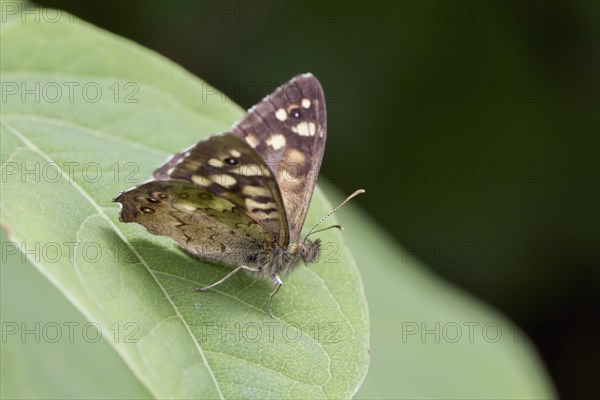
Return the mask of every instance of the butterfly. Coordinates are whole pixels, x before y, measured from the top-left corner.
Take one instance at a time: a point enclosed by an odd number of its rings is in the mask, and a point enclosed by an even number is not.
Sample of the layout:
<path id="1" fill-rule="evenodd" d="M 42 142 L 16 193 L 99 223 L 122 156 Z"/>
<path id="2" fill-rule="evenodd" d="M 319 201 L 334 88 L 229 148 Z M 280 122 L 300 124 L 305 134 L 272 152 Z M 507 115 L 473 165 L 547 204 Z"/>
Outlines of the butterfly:
<path id="1" fill-rule="evenodd" d="M 195 289 L 201 291 L 215 287 L 241 270 L 262 278 L 269 279 L 276 286 L 269 296 L 269 313 L 273 318 L 272 299 L 282 285 L 281 276 L 289 274 L 302 261 L 307 264 L 317 261 L 320 253 L 320 239 L 312 240 L 300 236 L 315 186 L 324 153 L 327 129 L 325 97 L 321 84 L 311 73 L 294 77 L 250 109 L 242 120 L 233 125 L 230 131 L 208 138 L 171 157 L 153 173 L 154 179 L 121 194 L 113 200 L 121 204 L 120 220 L 127 223 L 134 222 L 143 225 L 152 234 L 170 237 L 189 253 L 206 262 L 235 267 L 230 273 L 211 285 Z M 349 199 L 361 191 L 356 191 Z"/>

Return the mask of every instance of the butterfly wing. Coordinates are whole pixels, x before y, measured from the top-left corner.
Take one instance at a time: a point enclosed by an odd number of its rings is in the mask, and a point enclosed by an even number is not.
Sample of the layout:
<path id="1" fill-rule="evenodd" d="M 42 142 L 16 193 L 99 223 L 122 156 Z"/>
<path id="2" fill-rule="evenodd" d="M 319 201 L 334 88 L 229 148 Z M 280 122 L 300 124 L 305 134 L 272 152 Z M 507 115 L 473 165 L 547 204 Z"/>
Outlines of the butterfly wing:
<path id="1" fill-rule="evenodd" d="M 154 176 L 158 180 L 174 179 L 186 181 L 228 201 L 242 211 L 252 220 L 259 224 L 272 235 L 272 241 L 285 248 L 289 243 L 289 231 L 282 198 L 279 189 L 271 171 L 258 153 L 245 142 L 232 135 L 226 134 L 212 137 L 195 145 L 183 152 L 175 155 L 164 165 L 155 171 Z"/>
<path id="2" fill-rule="evenodd" d="M 167 236 L 173 239 L 185 250 L 205 261 L 222 265 L 254 265 L 265 245 L 272 241 L 272 235 L 230 201 L 205 189 L 180 180 L 165 180 L 163 181 L 152 181 L 120 194 L 114 201 L 121 203 L 122 207 L 120 218 L 121 222 L 135 222 L 144 226 L 152 234 Z"/>
<path id="3" fill-rule="evenodd" d="M 231 134 L 243 140 L 256 151 L 271 169 L 277 182 L 285 208 L 289 228 L 290 240 L 295 242 L 299 238 L 317 179 L 324 151 L 326 138 L 326 108 L 323 90 L 318 80 L 311 73 L 297 76 L 277 89 L 270 95 L 249 110 L 247 115 L 232 128 Z"/>

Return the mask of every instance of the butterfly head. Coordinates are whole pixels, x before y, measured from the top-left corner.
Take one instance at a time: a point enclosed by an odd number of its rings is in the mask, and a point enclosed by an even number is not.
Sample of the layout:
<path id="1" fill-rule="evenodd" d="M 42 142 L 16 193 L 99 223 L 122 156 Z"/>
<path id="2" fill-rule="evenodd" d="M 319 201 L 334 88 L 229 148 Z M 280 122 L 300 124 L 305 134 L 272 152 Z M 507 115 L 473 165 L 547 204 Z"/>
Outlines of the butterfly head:
<path id="1" fill-rule="evenodd" d="M 296 245 L 295 252 L 297 257 L 305 263 L 308 264 L 313 263 L 317 261 L 319 257 L 321 245 L 321 239 L 316 239 L 315 241 L 305 240 Z"/>

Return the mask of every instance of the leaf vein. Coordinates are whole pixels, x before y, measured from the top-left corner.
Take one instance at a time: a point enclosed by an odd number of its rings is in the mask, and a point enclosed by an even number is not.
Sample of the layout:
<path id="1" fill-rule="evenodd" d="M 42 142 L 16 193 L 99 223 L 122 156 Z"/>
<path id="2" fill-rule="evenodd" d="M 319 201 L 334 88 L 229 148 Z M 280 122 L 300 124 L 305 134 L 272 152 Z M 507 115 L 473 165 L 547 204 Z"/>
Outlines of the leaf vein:
<path id="1" fill-rule="evenodd" d="M 192 333 L 189 325 L 175 305 L 169 294 L 166 291 L 146 261 L 135 249 L 123 234 L 94 199 L 79 185 L 75 181 L 69 180 L 64 170 L 61 167 L 61 173 L 63 177 L 72 184 L 74 189 L 95 208 L 98 213 L 114 230 L 120 238 L 129 248 L 150 274 L 164 295 L 167 300 L 171 305 L 174 311 L 183 324 L 191 338 L 209 373 L 220 398 L 224 400 L 224 397 L 213 371 L 206 358 L 204 351 L 200 346 L 196 338 Z M 4 120 L 0 122 L 6 126 L 10 131 L 29 148 L 38 154 L 49 162 L 55 162 L 48 155 L 36 146 L 12 126 Z"/>

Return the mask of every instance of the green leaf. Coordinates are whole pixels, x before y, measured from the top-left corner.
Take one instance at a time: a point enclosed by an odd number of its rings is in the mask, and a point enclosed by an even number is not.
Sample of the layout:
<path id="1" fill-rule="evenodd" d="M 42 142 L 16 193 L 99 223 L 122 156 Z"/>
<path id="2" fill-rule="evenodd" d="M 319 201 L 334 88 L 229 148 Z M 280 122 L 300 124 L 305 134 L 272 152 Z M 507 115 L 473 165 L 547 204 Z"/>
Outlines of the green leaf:
<path id="1" fill-rule="evenodd" d="M 203 264 L 185 254 L 170 239 L 149 235 L 140 225 L 119 223 L 117 206 L 110 200 L 120 192 L 144 181 L 168 155 L 229 127 L 244 111 L 203 82 L 158 55 L 63 13 L 58 21 L 13 18 L 2 26 L 2 105 L 1 138 L 2 186 L 0 218 L 13 243 L 3 251 L 20 251 L 92 322 L 97 324 L 105 338 L 154 397 L 166 398 L 348 398 L 356 392 L 367 370 L 369 338 L 367 309 L 360 276 L 340 233 L 330 231 L 322 235 L 326 254 L 319 264 L 299 269 L 286 280 L 274 303 L 275 321 L 265 311 L 271 284 L 240 274 L 214 290 L 199 294 L 193 288 L 209 284 L 227 273 L 227 268 Z M 308 226 L 332 208 L 317 190 L 307 220 Z M 65 386 L 70 384 L 71 376 L 63 376 Z"/>
<path id="2" fill-rule="evenodd" d="M 372 338 L 371 363 L 368 374 L 356 397 L 360 399 L 446 399 L 450 398 L 471 399 L 493 398 L 510 399 L 548 399 L 557 397 L 555 390 L 532 344 L 523 332 L 504 316 L 432 274 L 409 253 L 398 245 L 353 204 L 349 204 L 338 216 L 345 228 L 345 237 L 356 258 L 361 270 L 369 300 Z M 333 187 L 322 185 L 329 198 L 339 200 L 343 198 Z"/>
<path id="3" fill-rule="evenodd" d="M 137 399 L 150 397 L 148 392 L 135 377 L 119 356 L 113 351 L 108 342 L 97 336 L 97 331 L 67 300 L 63 295 L 20 254 L 11 250 L 15 249 L 6 236 L 4 231 L 0 229 L 0 245 L 3 252 L 0 274 L 1 295 L 0 321 L 3 329 L 0 356 L 0 397 L 4 399 L 45 399 L 49 398 L 64 399 L 100 398 L 105 399 Z"/>

